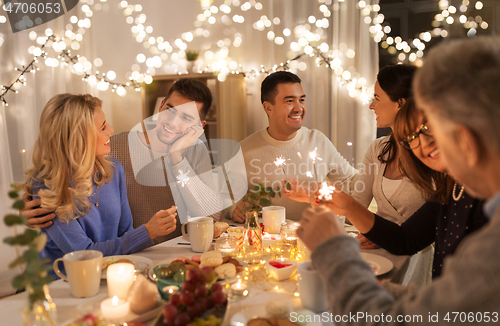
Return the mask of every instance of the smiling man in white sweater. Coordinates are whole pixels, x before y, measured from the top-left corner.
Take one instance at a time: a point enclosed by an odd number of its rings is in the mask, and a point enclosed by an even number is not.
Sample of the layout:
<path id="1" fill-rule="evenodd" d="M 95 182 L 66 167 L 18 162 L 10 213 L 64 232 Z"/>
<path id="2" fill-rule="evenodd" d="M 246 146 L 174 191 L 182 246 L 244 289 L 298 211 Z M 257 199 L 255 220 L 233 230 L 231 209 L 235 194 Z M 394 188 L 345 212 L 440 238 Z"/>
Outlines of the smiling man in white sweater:
<path id="1" fill-rule="evenodd" d="M 302 181 L 315 183 L 327 180 L 331 182 L 344 182 L 351 179 L 357 172 L 339 153 L 328 138 L 318 130 L 305 128 L 302 124 L 307 110 L 305 103 L 306 96 L 302 88 L 300 78 L 291 72 L 279 71 L 267 76 L 261 84 L 261 101 L 269 120 L 269 126 L 249 136 L 240 143 L 244 156 L 248 182 L 248 190 L 261 183 L 266 187 L 272 187 L 277 190 L 285 178 L 295 178 Z M 303 209 L 311 206 L 309 204 L 297 202 L 285 197 L 276 196 L 272 201 L 273 205 L 285 206 L 287 219 L 300 220 Z M 240 223 L 245 222 L 245 216 L 241 209 L 245 206 L 242 202 L 227 210 L 226 216 Z M 284 159 L 285 164 L 277 167 L 273 162 L 280 158 Z M 310 157 L 317 153 L 316 160 Z"/>

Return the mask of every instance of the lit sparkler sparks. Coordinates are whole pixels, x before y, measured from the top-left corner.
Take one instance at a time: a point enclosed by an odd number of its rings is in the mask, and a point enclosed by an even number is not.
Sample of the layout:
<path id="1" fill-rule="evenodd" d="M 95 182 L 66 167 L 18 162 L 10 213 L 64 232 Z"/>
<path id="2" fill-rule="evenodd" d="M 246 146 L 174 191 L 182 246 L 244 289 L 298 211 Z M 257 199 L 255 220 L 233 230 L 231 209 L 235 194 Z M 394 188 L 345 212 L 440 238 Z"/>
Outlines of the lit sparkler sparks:
<path id="1" fill-rule="evenodd" d="M 273 162 L 276 166 L 277 167 L 281 167 L 284 175 L 286 174 L 284 169 L 284 165 L 286 165 L 286 159 L 281 155 Z"/>
<path id="2" fill-rule="evenodd" d="M 321 160 L 323 159 L 317 155 L 317 147 L 313 150 L 315 151 L 309 152 L 309 158 L 311 158 L 315 163 L 316 159 Z"/>
<path id="3" fill-rule="evenodd" d="M 318 192 L 319 192 L 318 199 L 321 200 L 325 199 L 326 200 L 332 200 L 332 195 L 335 190 L 335 187 L 332 185 L 329 186 L 327 182 L 322 182 L 321 186 Z"/>
<path id="4" fill-rule="evenodd" d="M 190 178 L 186 175 L 190 172 L 188 170 L 185 174 L 181 169 L 177 171 L 179 172 L 179 175 L 175 178 L 177 179 L 179 184 L 183 187 L 188 183 L 189 179 Z"/>
<path id="5" fill-rule="evenodd" d="M 318 177 L 315 164 L 316 159 L 321 160 L 323 159 L 317 155 L 317 147 L 315 147 L 314 151 L 310 152 L 309 153 L 309 157 L 313 162 L 313 166 L 314 174 L 317 178 Z"/>

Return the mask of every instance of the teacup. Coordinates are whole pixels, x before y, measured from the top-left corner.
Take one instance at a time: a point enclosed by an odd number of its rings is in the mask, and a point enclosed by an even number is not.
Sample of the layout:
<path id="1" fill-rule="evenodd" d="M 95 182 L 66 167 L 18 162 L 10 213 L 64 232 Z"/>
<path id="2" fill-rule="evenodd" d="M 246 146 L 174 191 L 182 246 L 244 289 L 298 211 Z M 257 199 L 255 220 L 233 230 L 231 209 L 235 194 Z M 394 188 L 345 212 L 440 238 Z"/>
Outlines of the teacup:
<path id="1" fill-rule="evenodd" d="M 262 208 L 262 219 L 264 226 L 265 232 L 272 234 L 279 234 L 281 229 L 281 225 L 286 222 L 286 218 L 285 207 L 281 206 L 270 206 Z"/>
<path id="2" fill-rule="evenodd" d="M 187 240 L 191 243 L 191 247 L 194 252 L 200 252 L 200 253 L 208 251 L 211 247 L 213 238 L 213 219 L 208 217 L 197 217 L 189 219 L 187 223 L 182 224 L 181 229 L 183 239 Z"/>
<path id="3" fill-rule="evenodd" d="M 72 296 L 78 298 L 84 297 L 85 298 L 95 296 L 99 291 L 101 276 L 101 270 L 103 254 L 99 251 L 93 250 L 83 250 L 81 251 L 76 251 L 65 254 L 62 258 L 59 258 L 54 261 L 53 266 L 55 273 L 61 278 L 69 282 Z M 59 268 L 59 261 L 63 262 L 66 274 L 65 276 Z"/>
<path id="4" fill-rule="evenodd" d="M 324 285 L 319 275 L 309 260 L 298 265 L 298 288 L 301 300 L 304 308 L 317 312 L 322 312 L 326 311 L 328 307 L 328 303 Z"/>

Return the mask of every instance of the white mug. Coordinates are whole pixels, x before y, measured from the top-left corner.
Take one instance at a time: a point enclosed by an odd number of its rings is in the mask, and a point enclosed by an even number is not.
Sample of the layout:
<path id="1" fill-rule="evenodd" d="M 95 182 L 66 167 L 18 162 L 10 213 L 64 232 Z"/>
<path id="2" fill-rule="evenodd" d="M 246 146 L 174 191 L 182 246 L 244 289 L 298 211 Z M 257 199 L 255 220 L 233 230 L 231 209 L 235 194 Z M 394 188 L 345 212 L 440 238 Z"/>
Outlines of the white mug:
<path id="1" fill-rule="evenodd" d="M 328 303 L 324 285 L 317 271 L 313 269 L 313 267 L 310 261 L 308 261 L 298 264 L 298 288 L 303 307 L 316 312 L 323 312 L 328 310 Z"/>
<path id="2" fill-rule="evenodd" d="M 101 279 L 101 270 L 103 254 L 99 251 L 93 250 L 83 250 L 67 253 L 61 258 L 56 259 L 53 264 L 53 267 L 56 274 L 63 279 L 69 282 L 71 293 L 73 297 L 79 298 L 84 297 L 84 298 L 91 297 L 97 294 L 99 291 Z M 66 276 L 59 270 L 59 261 L 63 261 L 66 274 Z"/>
<path id="3" fill-rule="evenodd" d="M 286 219 L 285 207 L 281 206 L 270 206 L 266 207 L 263 207 L 262 212 L 262 219 L 264 226 L 264 231 L 270 234 L 279 234 L 281 229 L 281 224 L 285 223 Z"/>
<path id="4" fill-rule="evenodd" d="M 213 238 L 213 219 L 208 217 L 197 217 L 189 219 L 187 223 L 182 224 L 181 229 L 183 239 L 187 240 L 191 243 L 191 247 L 194 252 L 204 252 L 208 251 L 211 247 Z M 185 231 L 187 225 L 187 233 Z"/>

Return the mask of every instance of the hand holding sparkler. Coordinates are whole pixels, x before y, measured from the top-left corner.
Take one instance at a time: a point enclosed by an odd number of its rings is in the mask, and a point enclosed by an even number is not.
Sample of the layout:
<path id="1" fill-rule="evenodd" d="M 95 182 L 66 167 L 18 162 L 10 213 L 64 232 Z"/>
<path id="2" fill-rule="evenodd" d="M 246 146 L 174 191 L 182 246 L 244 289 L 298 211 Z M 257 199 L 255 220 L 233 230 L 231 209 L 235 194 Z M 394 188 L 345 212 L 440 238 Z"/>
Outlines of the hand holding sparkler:
<path id="1" fill-rule="evenodd" d="M 315 198 L 317 186 L 316 182 L 304 182 L 297 179 L 288 178 L 282 181 L 282 186 L 284 190 L 283 195 L 295 201 L 300 202 L 311 203 L 311 198 Z"/>

